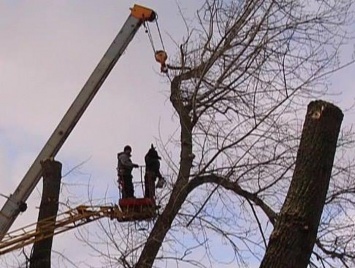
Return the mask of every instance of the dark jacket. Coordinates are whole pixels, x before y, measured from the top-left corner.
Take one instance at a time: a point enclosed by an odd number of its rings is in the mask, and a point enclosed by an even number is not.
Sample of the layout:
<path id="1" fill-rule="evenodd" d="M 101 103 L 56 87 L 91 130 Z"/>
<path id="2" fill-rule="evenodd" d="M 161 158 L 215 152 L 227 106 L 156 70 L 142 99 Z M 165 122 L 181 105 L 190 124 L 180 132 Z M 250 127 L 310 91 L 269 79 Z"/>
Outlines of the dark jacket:
<path id="1" fill-rule="evenodd" d="M 160 170 L 160 161 L 161 159 L 154 147 L 152 146 L 148 152 L 145 156 L 146 171 L 154 172 L 159 177 L 161 177 Z"/>

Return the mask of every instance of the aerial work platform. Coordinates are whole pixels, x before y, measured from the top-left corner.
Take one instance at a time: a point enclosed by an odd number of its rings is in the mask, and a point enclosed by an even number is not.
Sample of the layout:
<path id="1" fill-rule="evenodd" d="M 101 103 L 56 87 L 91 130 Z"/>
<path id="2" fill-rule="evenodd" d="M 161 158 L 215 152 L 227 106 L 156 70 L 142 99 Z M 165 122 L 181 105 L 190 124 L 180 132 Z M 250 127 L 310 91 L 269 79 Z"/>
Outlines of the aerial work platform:
<path id="1" fill-rule="evenodd" d="M 121 199 L 119 202 L 119 206 L 90 206 L 82 205 L 59 214 L 55 217 L 51 217 L 7 233 L 0 243 L 0 255 L 7 253 L 14 250 L 22 248 L 27 245 L 37 242 L 75 228 L 97 220 L 106 217 L 112 220 L 116 219 L 120 222 L 134 221 L 151 220 L 155 218 L 157 214 L 157 208 L 153 199 L 143 198 L 139 198 L 135 199 Z"/>
<path id="2" fill-rule="evenodd" d="M 123 199 L 119 199 L 119 207 L 121 208 L 122 212 L 122 217 L 116 219 L 119 221 L 133 221 L 137 220 L 139 221 L 152 219 L 156 217 L 157 213 L 158 206 L 156 206 L 155 201 L 153 198 L 127 198 Z"/>

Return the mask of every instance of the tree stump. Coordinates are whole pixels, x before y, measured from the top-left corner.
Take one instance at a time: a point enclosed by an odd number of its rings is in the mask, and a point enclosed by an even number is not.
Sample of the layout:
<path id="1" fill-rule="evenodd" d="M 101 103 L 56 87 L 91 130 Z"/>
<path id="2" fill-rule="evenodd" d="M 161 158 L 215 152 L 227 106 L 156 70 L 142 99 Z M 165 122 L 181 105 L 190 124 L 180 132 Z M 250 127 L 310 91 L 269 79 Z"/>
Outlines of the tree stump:
<path id="1" fill-rule="evenodd" d="M 53 237 L 54 227 L 58 210 L 58 206 L 61 178 L 62 163 L 49 159 L 41 162 L 43 171 L 43 186 L 42 197 L 39 212 L 37 228 L 41 235 L 45 235 L 49 238 L 34 243 L 32 254 L 30 258 L 30 268 L 51 268 L 51 253 Z"/>
<path id="2" fill-rule="evenodd" d="M 339 132 L 343 117 L 342 111 L 337 107 L 330 103 L 318 100 L 314 101 L 309 104 L 305 120 L 301 139 L 297 155 L 296 163 L 294 172 L 287 196 L 276 222 L 275 227 L 270 237 L 268 246 L 260 267 L 263 268 L 307 268 L 316 239 L 318 227 L 325 202 L 330 180 Z"/>

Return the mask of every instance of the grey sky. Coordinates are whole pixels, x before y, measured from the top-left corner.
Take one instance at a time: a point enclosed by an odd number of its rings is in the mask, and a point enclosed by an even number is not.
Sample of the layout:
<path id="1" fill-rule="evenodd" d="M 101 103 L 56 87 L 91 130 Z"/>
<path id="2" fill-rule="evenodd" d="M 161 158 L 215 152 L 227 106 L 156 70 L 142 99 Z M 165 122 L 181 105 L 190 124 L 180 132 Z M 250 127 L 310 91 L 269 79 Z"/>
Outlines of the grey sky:
<path id="1" fill-rule="evenodd" d="M 6 0 L 0 2 L 0 114 L 0 193 L 7 195 L 14 191 L 29 167 L 80 90 L 128 16 L 130 8 L 136 1 L 95 1 L 91 0 L 63 1 L 22 1 Z M 107 195 L 109 201 L 114 202 L 118 197 L 116 186 L 116 154 L 126 144 L 133 146 L 133 161 L 142 164 L 144 155 L 152 142 L 153 144 L 161 135 L 165 143 L 180 125 L 173 115 L 173 111 L 169 101 L 169 85 L 159 73 L 159 65 L 154 61 L 152 48 L 142 27 L 112 72 L 56 158 L 63 163 L 63 175 L 84 160 L 88 160 L 79 170 L 63 180 L 69 187 L 71 202 L 88 201 L 87 184 L 89 184 L 95 198 L 103 198 Z M 138 3 L 157 10 L 164 41 L 170 57 L 177 51 L 170 37 L 180 42 L 185 27 L 179 16 L 176 0 L 160 1 L 142 1 Z M 335 92 L 342 91 L 345 95 L 333 97 L 340 107 L 344 106 L 348 107 L 353 103 L 355 94 L 352 88 L 352 77 L 355 71 L 353 66 L 334 76 L 331 90 Z M 16 220 L 15 226 L 36 222 L 40 195 L 37 189 L 29 198 L 29 210 Z M 55 238 L 55 250 L 72 255 L 72 260 L 83 258 L 70 253 L 67 244 L 75 245 L 74 231 Z M 198 1 L 186 1 L 180 1 L 184 15 L 188 16 L 196 9 Z M 157 49 L 160 44 L 154 24 L 151 27 Z M 1 207 L 6 200 L 0 196 Z M 350 57 L 350 47 L 345 57 Z M 348 123 L 353 120 L 346 117 Z"/>
<path id="2" fill-rule="evenodd" d="M 134 1 L 35 1 L 6 1 L 0 3 L 1 14 L 0 19 L 0 84 L 1 88 L 0 109 L 0 157 L 1 193 L 7 195 L 13 192 L 31 164 L 78 93 L 129 15 L 129 7 L 133 7 Z M 164 133 L 171 132 L 171 108 L 167 98 L 169 89 L 159 73 L 159 66 L 154 60 L 152 48 L 142 27 L 110 75 L 57 157 L 63 164 L 63 175 L 84 160 L 88 160 L 79 170 L 62 180 L 69 185 L 70 201 L 81 203 L 88 200 L 87 184 L 90 189 L 94 188 L 93 196 L 101 203 L 107 194 L 108 201 L 116 202 L 118 197 L 116 185 L 116 154 L 127 142 L 133 146 L 133 161 L 143 164 L 143 157 L 150 144 L 154 143 L 160 132 Z M 29 209 L 15 221 L 14 227 L 25 225 L 36 220 L 40 197 L 39 190 L 35 190 L 28 201 Z M 162 15 L 168 10 L 168 2 L 156 7 L 151 0 L 141 3 L 155 9 L 159 14 L 159 20 L 163 34 L 174 24 L 171 20 L 177 12 Z M 55 240 L 55 249 L 62 251 L 68 241 L 73 245 L 73 233 Z M 2 196 L 0 201 L 1 207 L 6 200 Z M 175 5 L 173 0 L 169 5 Z M 155 38 L 157 46 L 159 40 Z"/>

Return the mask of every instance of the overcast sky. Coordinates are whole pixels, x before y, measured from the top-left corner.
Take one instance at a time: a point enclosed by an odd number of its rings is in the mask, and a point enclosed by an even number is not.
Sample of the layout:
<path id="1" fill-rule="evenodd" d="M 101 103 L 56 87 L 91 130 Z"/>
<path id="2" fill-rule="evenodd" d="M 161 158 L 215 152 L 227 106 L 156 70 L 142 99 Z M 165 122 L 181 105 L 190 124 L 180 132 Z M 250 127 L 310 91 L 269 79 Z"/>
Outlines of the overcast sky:
<path id="1" fill-rule="evenodd" d="M 184 28 L 175 0 L 162 1 L 158 4 L 154 1 L 93 1 L 89 0 L 65 1 L 24 1 L 6 0 L 0 2 L 0 90 L 1 94 L 0 105 L 0 193 L 6 196 L 13 192 L 96 66 L 123 25 L 130 13 L 129 8 L 136 3 L 152 8 L 158 13 L 158 21 L 168 53 L 177 51 L 172 38 L 176 41 L 181 40 Z M 127 143 L 133 147 L 133 161 L 143 165 L 145 152 L 162 137 L 164 142 L 177 131 L 178 123 L 173 117 L 173 111 L 169 101 L 169 85 L 164 77 L 159 73 L 160 67 L 155 61 L 152 47 L 142 26 L 62 148 L 56 159 L 63 163 L 63 175 L 84 161 L 85 163 L 63 179 L 64 186 L 61 201 L 75 205 L 87 202 L 91 194 L 98 205 L 104 202 L 117 202 L 118 192 L 116 185 L 116 155 Z M 37 220 L 41 186 L 41 181 L 28 201 L 28 210 L 17 218 L 12 229 L 24 226 Z M 87 254 L 74 252 L 68 245 L 75 246 L 74 232 L 69 232 L 54 240 L 54 249 L 69 256 L 75 263 L 87 259 Z M 195 11 L 199 1 L 180 1 L 182 12 L 187 16 Z M 151 23 L 150 28 L 152 32 L 156 49 L 162 49 L 155 25 Z M 6 201 L 5 197 L 0 197 L 1 208 Z M 138 172 L 135 179 L 139 180 Z M 89 261 L 92 265 L 96 261 Z"/>
<path id="2" fill-rule="evenodd" d="M 120 1 L 66 0 L 56 1 L 40 0 L 34 1 L 0 0 L 0 114 L 0 194 L 7 195 L 13 192 L 95 67 L 129 15 L 129 7 L 134 6 L 135 1 Z M 173 110 L 169 101 L 169 85 L 159 73 L 160 66 L 154 61 L 152 48 L 142 27 L 125 52 L 59 153 L 55 159 L 63 163 L 63 175 L 85 160 L 83 165 L 69 176 L 64 177 L 63 181 L 68 187 L 64 188 L 66 196 L 74 203 L 86 202 L 88 198 L 88 187 L 93 191 L 93 195 L 100 203 L 106 196 L 109 202 L 115 202 L 119 196 L 116 186 L 116 155 L 127 143 L 133 147 L 133 161 L 142 165 L 144 155 L 151 144 L 162 138 L 162 142 L 166 142 L 179 126 L 178 122 L 173 116 Z M 157 11 L 165 45 L 170 56 L 176 52 L 176 48 L 171 38 L 180 41 L 184 32 L 184 26 L 179 14 L 176 1 L 172 0 L 158 1 L 144 1 L 138 2 Z M 355 94 L 352 87 L 355 70 L 353 65 L 334 76 L 331 91 L 335 93 L 343 92 L 343 94 L 327 98 L 344 109 L 353 104 Z M 16 228 L 36 221 L 40 196 L 40 185 L 30 197 L 28 211 L 18 217 L 14 225 Z M 71 255 L 67 248 L 68 240 L 72 246 L 74 240 L 74 231 L 61 235 L 54 243 L 55 250 Z M 200 1 L 187 1 L 179 1 L 183 12 L 187 16 L 192 15 Z M 154 23 L 151 27 L 156 47 L 161 48 Z M 350 45 L 342 57 L 350 57 L 353 49 Z M 350 124 L 355 115 L 352 111 L 345 119 Z M 5 197 L 0 197 L 1 208 L 5 201 Z M 83 257 L 73 253 L 72 259 Z"/>

